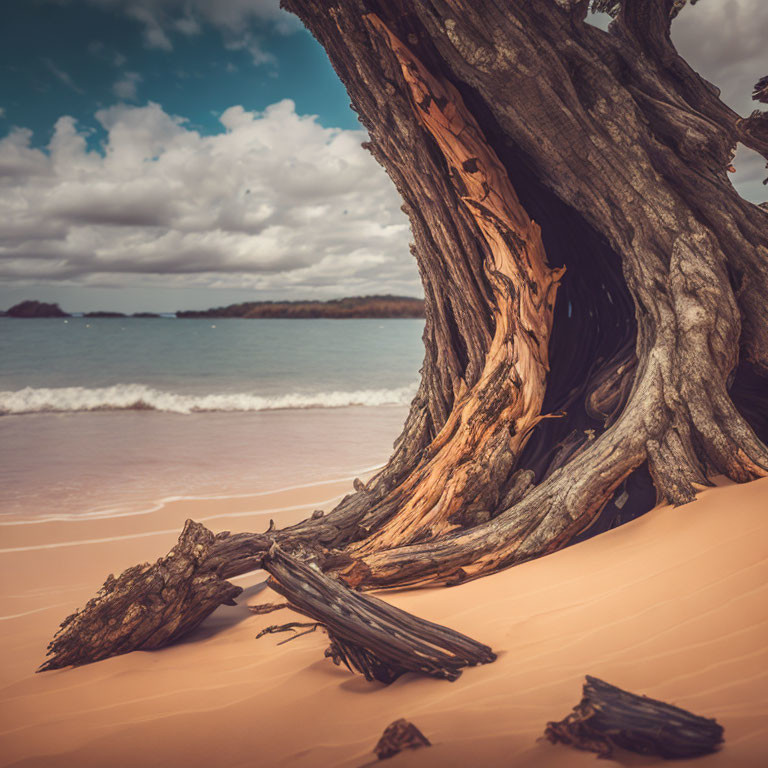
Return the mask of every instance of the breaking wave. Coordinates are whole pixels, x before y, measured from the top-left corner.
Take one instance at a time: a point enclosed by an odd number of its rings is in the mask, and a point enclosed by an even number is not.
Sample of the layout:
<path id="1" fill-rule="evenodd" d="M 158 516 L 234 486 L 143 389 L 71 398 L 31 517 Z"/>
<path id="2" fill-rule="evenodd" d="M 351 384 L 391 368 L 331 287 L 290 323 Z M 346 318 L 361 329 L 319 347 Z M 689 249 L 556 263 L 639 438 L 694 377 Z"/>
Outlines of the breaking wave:
<path id="1" fill-rule="evenodd" d="M 264 396 L 246 393 L 232 393 L 197 395 L 166 392 L 138 384 L 119 384 L 113 386 L 97 388 L 74 387 L 54 388 L 27 388 L 16 391 L 0 391 L 0 415 L 11 415 L 50 412 L 76 412 L 126 410 L 150 410 L 181 414 L 205 412 L 247 412 L 292 409 L 324 408 L 355 406 L 408 405 L 415 394 L 415 386 L 386 389 L 371 389 L 314 393 L 292 393 L 275 396 Z"/>

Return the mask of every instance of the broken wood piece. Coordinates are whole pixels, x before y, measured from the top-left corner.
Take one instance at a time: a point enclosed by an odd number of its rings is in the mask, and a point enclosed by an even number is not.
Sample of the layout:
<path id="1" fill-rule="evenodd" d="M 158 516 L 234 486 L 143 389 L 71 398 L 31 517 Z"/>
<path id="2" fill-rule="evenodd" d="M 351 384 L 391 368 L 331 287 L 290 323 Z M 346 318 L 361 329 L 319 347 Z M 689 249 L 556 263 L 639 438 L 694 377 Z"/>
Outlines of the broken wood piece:
<path id="1" fill-rule="evenodd" d="M 714 720 L 695 715 L 685 710 L 660 701 L 628 692 L 588 675 L 583 688 L 582 700 L 564 720 L 547 724 L 544 736 L 554 744 L 559 742 L 584 750 L 596 752 L 602 757 L 610 757 L 615 747 L 646 755 L 654 755 L 670 759 L 694 757 L 714 752 L 723 741 L 723 727 Z"/>
<path id="2" fill-rule="evenodd" d="M 390 758 L 405 749 L 415 749 L 426 746 L 431 746 L 430 742 L 417 727 L 405 719 L 401 718 L 390 724 L 383 733 L 374 750 L 379 760 Z"/>
<path id="3" fill-rule="evenodd" d="M 215 535 L 202 525 L 188 519 L 175 547 L 154 564 L 145 563 L 128 569 L 118 577 L 108 576 L 100 591 L 80 610 L 65 619 L 47 649 L 48 660 L 37 671 L 43 671 L 84 664 L 135 650 L 152 650 L 173 643 L 196 627 L 221 604 L 232 605 L 243 589 L 224 580 L 210 564 L 210 555 L 214 551 Z"/>
<path id="4" fill-rule="evenodd" d="M 331 643 L 326 655 L 337 663 L 343 663 L 351 670 L 362 674 L 370 681 L 375 680 L 389 684 L 407 671 L 455 681 L 463 667 L 492 662 L 497 657 L 489 647 L 446 627 L 418 618 L 375 597 L 354 591 L 336 577 L 322 572 L 316 567 L 288 555 L 274 544 L 264 559 L 263 566 L 270 575 L 269 586 L 288 600 L 291 608 L 321 624 L 328 633 Z"/>

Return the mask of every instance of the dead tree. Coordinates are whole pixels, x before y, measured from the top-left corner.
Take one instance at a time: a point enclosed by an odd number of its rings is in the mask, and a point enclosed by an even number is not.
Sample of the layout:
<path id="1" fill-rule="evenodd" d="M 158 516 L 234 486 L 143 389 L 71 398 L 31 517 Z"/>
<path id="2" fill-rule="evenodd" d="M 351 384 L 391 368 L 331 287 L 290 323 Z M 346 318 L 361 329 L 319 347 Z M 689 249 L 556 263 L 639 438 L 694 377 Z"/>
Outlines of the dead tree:
<path id="1" fill-rule="evenodd" d="M 327 514 L 278 532 L 215 536 L 206 565 L 222 579 L 259 567 L 273 541 L 290 554 L 313 560 L 358 588 L 453 584 L 537 557 L 645 511 L 659 498 L 683 505 L 719 473 L 741 483 L 768 474 L 768 387 L 762 378 L 768 370 L 768 212 L 738 196 L 726 175 L 737 142 L 768 156 L 768 112 L 742 118 L 720 101 L 717 88 L 705 81 L 678 55 L 670 39 L 670 22 L 684 4 L 681 0 L 613 0 L 599 4 L 617 15 L 608 33 L 586 23 L 587 0 L 532 0 L 500 4 L 489 0 L 283 0 L 323 45 L 371 139 L 365 145 L 385 168 L 403 198 L 426 298 L 425 355 L 421 383 L 388 466 Z M 122 600 L 114 608 L 118 623 L 126 606 Z M 195 622 L 170 615 L 184 629 Z M 765 99 L 763 79 L 754 96 Z"/>

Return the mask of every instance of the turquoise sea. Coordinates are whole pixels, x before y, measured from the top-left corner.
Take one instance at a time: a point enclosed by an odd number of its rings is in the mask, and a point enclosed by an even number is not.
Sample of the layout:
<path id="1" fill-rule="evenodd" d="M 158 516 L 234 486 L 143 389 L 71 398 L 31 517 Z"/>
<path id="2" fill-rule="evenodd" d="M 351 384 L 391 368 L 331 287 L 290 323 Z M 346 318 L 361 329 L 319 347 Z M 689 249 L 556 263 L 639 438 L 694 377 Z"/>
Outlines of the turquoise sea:
<path id="1" fill-rule="evenodd" d="M 0 317 L 0 513 L 10 515 L 84 514 L 96 511 L 140 508 L 165 497 L 234 495 L 359 474 L 387 460 L 416 388 L 423 353 L 421 320 L 206 320 L 81 318 L 20 320 Z"/>

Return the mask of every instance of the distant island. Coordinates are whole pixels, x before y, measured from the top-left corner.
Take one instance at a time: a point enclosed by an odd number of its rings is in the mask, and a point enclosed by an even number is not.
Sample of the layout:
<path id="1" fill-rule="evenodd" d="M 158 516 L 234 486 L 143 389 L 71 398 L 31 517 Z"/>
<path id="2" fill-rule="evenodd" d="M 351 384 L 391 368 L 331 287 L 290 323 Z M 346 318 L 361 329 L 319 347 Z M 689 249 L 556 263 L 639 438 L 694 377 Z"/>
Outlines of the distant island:
<path id="1" fill-rule="evenodd" d="M 181 319 L 196 318 L 282 318 L 303 319 L 326 318 L 332 319 L 357 318 L 424 318 L 424 300 L 408 297 L 383 295 L 379 296 L 353 297 L 323 301 L 277 301 L 248 302 L 200 311 L 179 311 L 175 314 Z"/>
<path id="2" fill-rule="evenodd" d="M 32 300 L 25 300 L 11 307 L 6 313 L 7 316 L 17 318 L 54 318 L 69 317 L 70 315 L 61 310 L 58 304 L 40 302 Z"/>
<path id="3" fill-rule="evenodd" d="M 304 319 L 326 318 L 331 319 L 358 318 L 383 319 L 390 318 L 424 318 L 424 299 L 389 295 L 374 296 L 352 297 L 322 301 L 313 300 L 248 302 L 204 310 L 178 311 L 175 316 L 182 319 L 207 318 L 275 318 Z M 47 303 L 26 299 L 0 315 L 16 318 L 66 318 L 76 316 L 91 318 L 158 318 L 170 316 L 149 312 L 140 312 L 130 315 L 112 311 L 95 311 L 74 315 L 65 312 L 55 303 Z"/>

